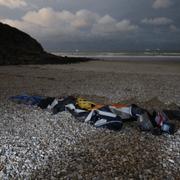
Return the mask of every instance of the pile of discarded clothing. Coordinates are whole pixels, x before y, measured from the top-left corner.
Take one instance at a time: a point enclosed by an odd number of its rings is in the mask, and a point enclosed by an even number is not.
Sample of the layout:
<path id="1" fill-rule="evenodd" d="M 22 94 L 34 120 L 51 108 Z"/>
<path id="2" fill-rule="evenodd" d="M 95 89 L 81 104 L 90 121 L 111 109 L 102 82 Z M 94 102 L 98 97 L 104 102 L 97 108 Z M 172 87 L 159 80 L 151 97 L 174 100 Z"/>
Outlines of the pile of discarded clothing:
<path id="1" fill-rule="evenodd" d="M 97 128 L 106 128 L 112 130 L 120 130 L 125 122 L 132 121 L 136 121 L 141 131 L 148 131 L 152 132 L 152 134 L 156 135 L 160 135 L 163 133 L 174 134 L 175 130 L 175 125 L 169 121 L 169 116 L 174 119 L 180 119 L 180 111 L 176 110 L 164 110 L 161 112 L 155 112 L 155 111 L 151 114 L 146 110 L 134 104 L 129 105 L 121 104 L 115 104 L 105 105 L 92 102 L 87 100 L 80 97 L 69 96 L 60 98 L 39 96 L 19 95 L 17 96 L 13 96 L 9 98 L 11 100 L 17 103 L 21 103 L 34 106 L 38 106 L 42 109 L 46 109 L 50 110 L 54 114 L 56 114 L 63 111 L 67 111 L 71 113 L 77 120 L 88 123 L 92 125 Z"/>

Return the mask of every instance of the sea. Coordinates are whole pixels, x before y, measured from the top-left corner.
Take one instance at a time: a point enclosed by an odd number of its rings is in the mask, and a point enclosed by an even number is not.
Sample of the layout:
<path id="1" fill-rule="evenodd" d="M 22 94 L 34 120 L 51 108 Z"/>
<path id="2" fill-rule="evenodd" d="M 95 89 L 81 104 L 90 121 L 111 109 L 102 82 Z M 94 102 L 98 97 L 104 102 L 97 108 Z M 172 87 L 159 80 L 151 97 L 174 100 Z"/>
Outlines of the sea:
<path id="1" fill-rule="evenodd" d="M 161 52 L 162 53 L 154 52 L 81 52 L 77 51 L 71 52 L 73 51 L 67 52 L 67 51 L 65 52 L 53 52 L 53 54 L 58 55 L 64 57 L 81 57 L 90 58 L 96 60 L 103 60 L 122 61 L 161 61 L 171 61 L 180 62 L 180 52 L 173 53 Z"/>

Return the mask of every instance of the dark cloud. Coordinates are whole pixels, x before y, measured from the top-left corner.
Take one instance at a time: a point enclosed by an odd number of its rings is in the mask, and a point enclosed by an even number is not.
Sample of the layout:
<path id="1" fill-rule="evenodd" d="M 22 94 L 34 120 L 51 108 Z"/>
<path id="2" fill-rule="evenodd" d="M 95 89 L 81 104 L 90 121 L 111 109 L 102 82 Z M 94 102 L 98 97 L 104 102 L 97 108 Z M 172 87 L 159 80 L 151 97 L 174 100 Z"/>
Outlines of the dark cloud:
<path id="1" fill-rule="evenodd" d="M 142 50 L 148 48 L 180 49 L 180 14 L 178 13 L 180 9 L 180 0 L 151 0 L 147 1 L 141 0 L 136 1 L 132 0 L 85 0 L 26 0 L 0 0 L 0 20 L 29 33 L 34 36 L 42 42 L 45 48 L 52 50 L 72 50 L 76 49 L 89 50 L 115 50 L 140 49 Z"/>

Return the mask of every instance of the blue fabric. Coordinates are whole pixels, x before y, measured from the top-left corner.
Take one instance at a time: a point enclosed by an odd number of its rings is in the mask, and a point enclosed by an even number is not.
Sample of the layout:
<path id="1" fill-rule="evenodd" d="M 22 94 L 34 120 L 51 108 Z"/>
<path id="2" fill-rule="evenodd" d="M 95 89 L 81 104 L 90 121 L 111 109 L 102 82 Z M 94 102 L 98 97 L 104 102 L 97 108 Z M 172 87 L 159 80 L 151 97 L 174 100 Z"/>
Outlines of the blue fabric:
<path id="1" fill-rule="evenodd" d="M 30 105 L 38 105 L 43 98 L 44 100 L 44 97 L 40 96 L 36 96 L 22 95 L 16 95 L 18 96 L 13 96 L 9 98 L 9 99 L 18 103 L 20 103 Z"/>

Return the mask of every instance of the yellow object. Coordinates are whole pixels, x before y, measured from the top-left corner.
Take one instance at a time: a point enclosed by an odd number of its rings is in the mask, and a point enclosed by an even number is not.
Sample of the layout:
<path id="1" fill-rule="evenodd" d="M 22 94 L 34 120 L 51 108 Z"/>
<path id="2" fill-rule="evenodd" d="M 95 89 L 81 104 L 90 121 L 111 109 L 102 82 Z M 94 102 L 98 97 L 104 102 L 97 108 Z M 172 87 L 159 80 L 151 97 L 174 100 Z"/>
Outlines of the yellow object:
<path id="1" fill-rule="evenodd" d="M 81 98 L 77 98 L 76 104 L 81 108 L 86 110 L 90 110 L 95 109 L 93 108 L 97 105 L 95 103 L 88 101 L 85 99 Z"/>

